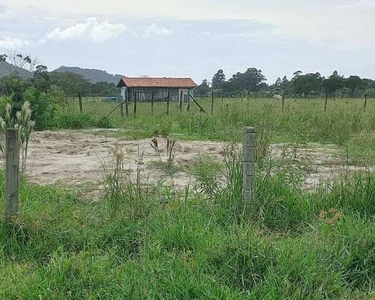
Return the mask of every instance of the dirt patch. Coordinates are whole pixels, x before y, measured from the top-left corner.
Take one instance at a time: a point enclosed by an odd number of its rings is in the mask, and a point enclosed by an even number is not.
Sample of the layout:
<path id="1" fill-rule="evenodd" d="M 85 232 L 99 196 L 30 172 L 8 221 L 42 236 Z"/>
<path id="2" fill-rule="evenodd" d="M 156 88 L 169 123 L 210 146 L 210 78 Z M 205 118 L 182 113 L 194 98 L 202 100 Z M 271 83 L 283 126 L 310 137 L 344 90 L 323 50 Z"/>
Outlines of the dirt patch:
<path id="1" fill-rule="evenodd" d="M 206 141 L 178 142 L 175 148 L 175 162 L 179 167 L 179 171 L 170 175 L 163 170 L 157 167 L 157 163 L 161 161 L 166 162 L 166 139 L 158 138 L 160 153 L 156 153 L 150 145 L 151 139 L 133 140 L 121 138 L 113 138 L 86 133 L 65 131 L 57 132 L 44 131 L 33 133 L 29 149 L 27 174 L 31 181 L 45 185 L 62 184 L 69 186 L 92 189 L 88 187 L 88 183 L 94 183 L 100 189 L 103 178 L 103 162 L 107 163 L 110 158 L 111 149 L 117 146 L 124 152 L 124 166 L 127 171 L 135 176 L 137 168 L 141 170 L 142 177 L 146 179 L 149 184 L 154 184 L 163 182 L 167 185 L 173 185 L 179 188 L 185 187 L 193 178 L 189 171 L 192 165 L 202 154 L 207 155 L 219 160 L 223 160 L 224 143 Z"/>
<path id="2" fill-rule="evenodd" d="M 111 151 L 116 145 L 125 153 L 125 168 L 134 177 L 138 168 L 141 172 L 142 178 L 147 179 L 148 184 L 156 184 L 163 181 L 166 185 L 173 185 L 179 189 L 193 183 L 194 179 L 190 172 L 192 166 L 200 155 L 207 155 L 218 161 L 223 161 L 226 143 L 207 141 L 178 141 L 176 146 L 175 161 L 179 167 L 177 172 L 169 175 L 155 163 L 160 161 L 159 156 L 150 145 L 151 139 L 133 140 L 122 138 L 113 138 L 86 132 L 63 131 L 59 132 L 44 131 L 33 133 L 29 149 L 27 173 L 31 181 L 46 185 L 61 184 L 78 189 L 84 193 L 91 194 L 94 189 L 101 190 L 103 180 L 102 163 L 108 161 Z M 302 146 L 297 146 L 281 144 L 271 146 L 271 156 L 283 163 L 289 161 L 291 165 L 301 165 L 305 164 L 308 168 L 305 184 L 306 188 L 311 189 L 322 183 L 331 181 L 344 172 L 356 170 L 364 171 L 370 168 L 350 166 L 346 168 L 341 151 L 334 145 L 309 144 Z M 166 139 L 158 138 L 161 159 L 166 162 Z"/>
<path id="3" fill-rule="evenodd" d="M 340 176 L 353 172 L 362 172 L 375 171 L 375 166 L 362 167 L 360 166 L 349 165 L 344 152 L 335 145 L 325 145 L 314 143 L 309 143 L 305 145 L 281 144 L 275 144 L 271 146 L 271 158 L 281 161 L 284 166 L 288 165 L 297 172 L 303 170 L 301 173 L 304 173 L 305 177 L 303 184 L 304 188 L 311 190 L 316 189 L 319 185 L 332 182 Z"/>

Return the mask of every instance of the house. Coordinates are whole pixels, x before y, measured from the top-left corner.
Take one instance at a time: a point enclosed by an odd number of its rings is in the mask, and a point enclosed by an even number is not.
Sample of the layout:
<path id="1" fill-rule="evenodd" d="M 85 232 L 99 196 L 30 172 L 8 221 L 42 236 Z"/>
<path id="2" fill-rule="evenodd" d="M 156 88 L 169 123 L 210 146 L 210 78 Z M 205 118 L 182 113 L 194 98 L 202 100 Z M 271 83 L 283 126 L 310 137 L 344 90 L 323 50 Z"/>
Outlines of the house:
<path id="1" fill-rule="evenodd" d="M 162 77 L 158 78 L 154 77 L 123 77 L 116 87 L 121 88 L 121 94 L 123 98 L 127 97 L 128 101 L 136 100 L 139 101 L 151 101 L 152 98 L 155 101 L 166 100 L 169 96 L 169 100 L 179 102 L 181 98 L 184 102 L 188 100 L 188 92 L 192 96 L 193 89 L 198 85 L 190 78 L 172 78 Z"/>

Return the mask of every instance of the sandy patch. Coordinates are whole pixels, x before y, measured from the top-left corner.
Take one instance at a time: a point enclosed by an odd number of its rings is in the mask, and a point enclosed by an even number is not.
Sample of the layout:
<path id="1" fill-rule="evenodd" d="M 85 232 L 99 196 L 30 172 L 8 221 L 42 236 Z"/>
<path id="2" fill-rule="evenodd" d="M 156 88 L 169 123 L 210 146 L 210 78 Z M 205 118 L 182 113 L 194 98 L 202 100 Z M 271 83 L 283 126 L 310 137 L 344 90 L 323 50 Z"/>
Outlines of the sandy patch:
<path id="1" fill-rule="evenodd" d="M 303 184 L 304 188 L 311 190 L 317 188 L 319 185 L 332 182 L 340 176 L 354 172 L 362 172 L 375 171 L 375 166 L 364 167 L 360 166 L 349 165 L 346 159 L 344 152 L 335 145 L 323 145 L 315 143 L 309 143 L 305 145 L 275 144 L 271 146 L 271 157 L 290 165 L 292 170 L 297 170 L 294 172 L 299 172 L 299 170 L 304 170 L 300 173 L 305 173 L 305 178 Z"/>
<path id="2" fill-rule="evenodd" d="M 125 168 L 131 176 L 135 177 L 138 168 L 141 172 L 142 178 L 150 184 L 156 184 L 162 182 L 166 185 L 173 185 L 180 190 L 195 181 L 190 172 L 192 166 L 200 155 L 207 155 L 218 161 L 223 161 L 225 143 L 208 141 L 177 141 L 175 156 L 175 161 L 179 167 L 179 171 L 172 175 L 168 175 L 165 171 L 157 167 L 155 163 L 159 161 L 159 156 L 150 146 L 151 139 L 133 140 L 122 138 L 114 138 L 97 135 L 87 132 L 79 132 L 67 131 L 57 132 L 46 131 L 33 133 L 29 149 L 27 174 L 32 182 L 45 185 L 62 184 L 79 190 L 83 193 L 91 194 L 92 190 L 102 190 L 103 174 L 103 162 L 108 162 L 111 151 L 117 144 L 125 154 Z M 353 166 L 347 167 L 340 150 L 333 145 L 308 144 L 304 146 L 296 146 L 281 144 L 271 146 L 271 156 L 283 163 L 288 163 L 292 166 L 306 166 L 306 172 L 305 188 L 312 189 L 322 183 L 330 182 L 340 175 L 350 171 L 365 171 L 374 167 L 366 168 Z M 166 162 L 166 139 L 158 138 L 161 159 Z"/>
<path id="3" fill-rule="evenodd" d="M 202 155 L 208 155 L 218 160 L 223 160 L 224 143 L 205 141 L 194 141 L 190 142 L 178 141 L 175 147 L 174 161 L 179 167 L 180 171 L 170 175 L 156 166 L 160 159 L 166 163 L 166 139 L 158 138 L 160 157 L 150 145 L 151 139 L 133 140 L 122 138 L 113 138 L 86 133 L 65 131 L 57 132 L 44 131 L 33 133 L 29 149 L 27 174 L 31 181 L 45 185 L 60 184 L 84 188 L 90 185 L 92 190 L 93 183 L 99 188 L 103 180 L 103 163 L 109 163 L 111 150 L 117 146 L 124 152 L 124 167 L 134 178 L 138 168 L 141 172 L 142 178 L 150 184 L 154 184 L 162 182 L 167 185 L 173 185 L 177 188 L 183 188 L 193 180 L 192 176 L 189 171 L 194 162 Z"/>

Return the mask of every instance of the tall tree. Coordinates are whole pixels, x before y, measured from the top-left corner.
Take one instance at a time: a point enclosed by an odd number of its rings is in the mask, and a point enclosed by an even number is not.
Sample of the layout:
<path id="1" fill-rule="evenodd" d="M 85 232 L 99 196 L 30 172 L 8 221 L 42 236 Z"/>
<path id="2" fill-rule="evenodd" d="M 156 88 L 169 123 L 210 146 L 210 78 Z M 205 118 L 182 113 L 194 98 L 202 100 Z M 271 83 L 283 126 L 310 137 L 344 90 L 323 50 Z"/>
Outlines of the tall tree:
<path id="1" fill-rule="evenodd" d="M 255 68 L 249 68 L 243 73 L 237 72 L 237 73 L 233 75 L 231 79 L 229 80 L 230 84 L 230 87 L 231 91 L 237 91 L 244 90 L 256 92 L 260 89 L 261 85 L 266 79 L 266 78 L 262 73 L 262 71 Z M 263 84 L 262 87 L 263 89 Z"/>
<path id="2" fill-rule="evenodd" d="M 222 69 L 219 69 L 214 75 L 212 79 L 212 88 L 215 89 L 220 89 L 222 88 L 222 84 L 226 81 L 226 78 L 224 73 Z"/>
<path id="3" fill-rule="evenodd" d="M 207 96 L 210 90 L 209 84 L 207 80 L 208 79 L 204 79 L 201 84 L 194 89 L 194 94 L 197 96 Z"/>
<path id="4" fill-rule="evenodd" d="M 293 73 L 293 79 L 295 79 L 301 76 L 303 72 L 301 70 L 297 70 L 297 71 Z"/>
<path id="5" fill-rule="evenodd" d="M 329 78 L 324 80 L 322 84 L 323 86 L 324 91 L 328 94 L 332 95 L 338 90 L 343 87 L 344 87 L 344 83 L 345 84 L 343 76 L 340 76 L 338 72 L 335 70 L 331 76 L 329 76 Z"/>
<path id="6" fill-rule="evenodd" d="M 316 72 L 317 73 L 310 73 L 303 75 L 300 74 L 296 76 L 294 76 L 293 81 L 293 87 L 295 92 L 300 95 L 305 94 L 316 93 L 320 91 L 323 79 L 320 73 Z"/>
<path id="7" fill-rule="evenodd" d="M 358 90 L 362 88 L 363 82 L 362 84 L 362 79 L 358 76 L 351 76 L 345 80 L 345 86 L 351 90 L 353 93 L 357 88 Z"/>
<path id="8" fill-rule="evenodd" d="M 277 87 L 280 87 L 282 83 L 282 81 L 280 77 L 278 77 L 274 85 Z"/>
<path id="9" fill-rule="evenodd" d="M 2 55 L 2 60 L 9 62 L 9 63 L 17 68 L 25 70 L 30 72 L 34 72 L 36 70 L 36 66 L 40 65 L 40 61 L 37 59 L 32 57 L 30 54 L 26 53 L 22 53 L 15 51 L 8 51 L 6 55 Z"/>

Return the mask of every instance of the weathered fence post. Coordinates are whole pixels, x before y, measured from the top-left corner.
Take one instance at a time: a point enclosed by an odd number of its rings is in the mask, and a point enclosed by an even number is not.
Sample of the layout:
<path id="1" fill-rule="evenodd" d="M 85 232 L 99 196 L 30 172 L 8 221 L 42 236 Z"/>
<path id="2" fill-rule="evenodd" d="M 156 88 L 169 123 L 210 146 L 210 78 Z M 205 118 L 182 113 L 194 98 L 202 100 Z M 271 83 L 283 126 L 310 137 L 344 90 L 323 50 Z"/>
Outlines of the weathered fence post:
<path id="1" fill-rule="evenodd" d="M 183 91 L 180 91 L 180 104 L 179 102 L 180 108 L 180 112 L 182 112 L 183 102 Z"/>
<path id="2" fill-rule="evenodd" d="M 190 109 L 190 91 L 188 91 L 188 97 L 187 110 L 189 113 Z"/>
<path id="3" fill-rule="evenodd" d="M 367 94 L 365 94 L 364 97 L 364 113 L 366 111 L 367 105 Z"/>
<path id="4" fill-rule="evenodd" d="M 127 89 L 125 97 L 125 113 L 127 118 L 129 115 L 129 110 L 128 105 L 130 98 L 130 93 L 129 89 Z"/>
<path id="5" fill-rule="evenodd" d="M 328 99 L 328 95 L 327 92 L 325 98 L 324 111 L 328 110 L 327 109 Z"/>
<path id="6" fill-rule="evenodd" d="M 6 176 L 5 199 L 5 218 L 7 221 L 18 214 L 19 210 L 19 189 L 20 173 L 19 166 L 20 146 L 18 138 L 18 129 L 6 129 Z"/>
<path id="7" fill-rule="evenodd" d="M 255 166 L 255 157 L 256 147 L 255 142 L 256 144 L 255 137 L 255 127 L 245 127 L 244 131 L 243 140 L 243 150 L 244 154 L 243 169 L 243 201 L 245 206 L 248 206 L 251 202 L 254 196 Z"/>
<path id="8" fill-rule="evenodd" d="M 124 102 L 122 101 L 120 109 L 120 113 L 122 118 L 124 117 Z"/>
<path id="9" fill-rule="evenodd" d="M 213 114 L 214 108 L 214 91 L 211 91 L 211 114 Z"/>
<path id="10" fill-rule="evenodd" d="M 83 106 L 82 101 L 81 92 L 78 92 L 78 96 L 79 104 L 80 113 L 84 112 L 83 111 Z"/>
<path id="11" fill-rule="evenodd" d="M 154 91 L 152 91 L 151 100 L 151 114 L 153 114 L 154 110 Z"/>
<path id="12" fill-rule="evenodd" d="M 170 92 L 168 88 L 167 101 L 167 115 L 169 115 L 169 111 L 170 101 Z"/>
<path id="13" fill-rule="evenodd" d="M 285 92 L 283 92 L 282 99 L 282 110 L 284 110 L 285 104 Z"/>
<path id="14" fill-rule="evenodd" d="M 135 90 L 134 93 L 134 100 L 133 98 L 134 106 L 134 118 L 136 116 L 137 110 L 137 95 Z"/>

